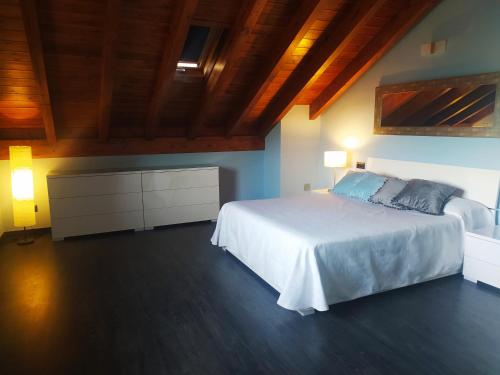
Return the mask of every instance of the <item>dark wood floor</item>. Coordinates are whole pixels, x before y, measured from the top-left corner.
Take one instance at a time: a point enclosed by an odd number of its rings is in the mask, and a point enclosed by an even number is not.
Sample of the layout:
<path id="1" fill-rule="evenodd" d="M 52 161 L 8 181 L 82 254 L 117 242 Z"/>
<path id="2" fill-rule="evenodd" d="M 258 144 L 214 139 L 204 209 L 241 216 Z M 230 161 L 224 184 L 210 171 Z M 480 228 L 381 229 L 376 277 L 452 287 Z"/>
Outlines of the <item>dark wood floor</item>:
<path id="1" fill-rule="evenodd" d="M 492 288 L 474 285 L 455 276 L 334 306 L 330 311 L 303 318 L 276 305 L 277 294 L 234 258 L 208 243 L 214 224 L 202 223 L 140 233 L 123 233 L 74 239 L 52 244 L 48 233 L 40 234 L 34 246 L 17 247 L 10 236 L 4 237 L 0 250 L 0 374 L 366 374 L 500 374 L 500 293 Z"/>

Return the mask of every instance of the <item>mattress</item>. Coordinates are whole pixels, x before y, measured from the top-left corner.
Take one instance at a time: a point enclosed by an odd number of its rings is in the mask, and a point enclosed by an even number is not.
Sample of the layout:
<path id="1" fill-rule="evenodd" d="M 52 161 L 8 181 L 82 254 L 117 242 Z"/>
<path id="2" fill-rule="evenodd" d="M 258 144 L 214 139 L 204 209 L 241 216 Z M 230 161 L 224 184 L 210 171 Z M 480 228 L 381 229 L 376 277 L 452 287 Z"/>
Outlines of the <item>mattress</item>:
<path id="1" fill-rule="evenodd" d="M 313 308 L 319 311 L 327 311 L 332 304 L 457 273 L 462 269 L 464 238 L 463 224 L 459 217 L 450 215 L 433 216 L 410 211 L 403 211 L 341 197 L 334 194 L 316 194 L 312 193 L 290 198 L 232 202 L 225 204 L 220 211 L 212 243 L 229 251 L 280 293 L 277 303 L 284 308 L 295 310 Z"/>

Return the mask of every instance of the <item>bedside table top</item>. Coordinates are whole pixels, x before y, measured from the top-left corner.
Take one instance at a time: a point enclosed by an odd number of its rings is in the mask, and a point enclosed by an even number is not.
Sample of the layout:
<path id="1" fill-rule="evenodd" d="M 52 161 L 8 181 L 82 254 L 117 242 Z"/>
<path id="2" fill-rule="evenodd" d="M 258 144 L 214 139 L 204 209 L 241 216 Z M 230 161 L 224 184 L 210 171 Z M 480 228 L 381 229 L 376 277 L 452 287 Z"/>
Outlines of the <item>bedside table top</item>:
<path id="1" fill-rule="evenodd" d="M 309 192 L 313 193 L 320 194 L 325 194 L 330 192 L 330 189 L 328 188 L 323 188 L 321 189 L 314 189 Z"/>
<path id="2" fill-rule="evenodd" d="M 500 225 L 489 227 L 488 227 L 475 230 L 467 232 L 467 235 L 481 239 L 487 240 L 492 242 L 496 242 L 500 244 Z"/>

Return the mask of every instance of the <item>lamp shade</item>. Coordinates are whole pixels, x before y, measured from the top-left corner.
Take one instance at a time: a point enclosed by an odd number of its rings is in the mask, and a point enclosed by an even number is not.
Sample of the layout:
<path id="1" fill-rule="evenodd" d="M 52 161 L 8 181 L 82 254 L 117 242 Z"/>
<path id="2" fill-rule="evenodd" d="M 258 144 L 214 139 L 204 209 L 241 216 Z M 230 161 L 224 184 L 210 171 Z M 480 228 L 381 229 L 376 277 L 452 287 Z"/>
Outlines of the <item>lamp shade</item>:
<path id="1" fill-rule="evenodd" d="M 347 152 L 345 151 L 326 151 L 324 154 L 324 166 L 327 167 L 345 167 L 347 162 Z"/>
<path id="2" fill-rule="evenodd" d="M 26 227 L 35 225 L 34 194 L 34 190 L 32 166 L 32 155 L 30 146 L 9 146 L 11 175 L 13 206 L 13 216 L 14 226 L 19 227 Z"/>

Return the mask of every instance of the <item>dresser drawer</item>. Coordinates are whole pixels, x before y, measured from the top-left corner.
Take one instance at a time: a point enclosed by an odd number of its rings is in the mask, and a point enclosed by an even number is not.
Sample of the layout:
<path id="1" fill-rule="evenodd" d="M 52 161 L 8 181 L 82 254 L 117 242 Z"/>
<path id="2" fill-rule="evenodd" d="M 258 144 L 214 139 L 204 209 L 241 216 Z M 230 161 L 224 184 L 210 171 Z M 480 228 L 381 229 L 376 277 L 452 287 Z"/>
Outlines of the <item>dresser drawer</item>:
<path id="1" fill-rule="evenodd" d="M 158 209 L 144 209 L 144 221 L 146 227 L 151 227 L 192 222 L 216 219 L 219 211 L 219 203 L 214 203 L 212 204 L 207 204 L 186 206 L 170 207 Z"/>
<path id="2" fill-rule="evenodd" d="M 218 168 L 211 169 L 186 170 L 172 171 L 162 171 L 142 172 L 142 185 L 143 191 L 149 191 L 187 188 L 200 187 L 219 186 Z"/>
<path id="3" fill-rule="evenodd" d="M 217 186 L 213 187 L 207 187 L 184 189 L 161 190 L 155 191 L 147 191 L 143 193 L 143 200 L 145 209 L 161 208 L 168 207 L 189 205 L 213 203 L 219 203 L 219 190 Z"/>
<path id="4" fill-rule="evenodd" d="M 139 211 L 125 212 L 86 216 L 66 218 L 56 218 L 52 219 L 52 237 L 55 239 L 61 239 L 66 237 L 91 234 L 96 233 L 103 233 L 122 230 L 135 229 L 144 229 L 143 216 L 143 210 Z"/>
<path id="5" fill-rule="evenodd" d="M 482 239 L 470 236 L 466 236 L 465 256 L 469 257 L 493 264 L 493 265 L 500 266 L 500 247 L 497 243 Z"/>
<path id="6" fill-rule="evenodd" d="M 48 189 L 50 198 L 61 198 L 78 197 L 102 195 L 130 193 L 141 193 L 141 173 L 133 173 L 131 174 L 108 174 L 98 175 L 63 177 L 51 177 L 47 178 Z"/>
<path id="7" fill-rule="evenodd" d="M 125 194 L 106 195 L 68 198 L 50 199 L 51 218 L 64 218 L 82 216 L 95 215 L 111 213 L 135 211 L 142 210 L 142 193 L 129 193 Z"/>

